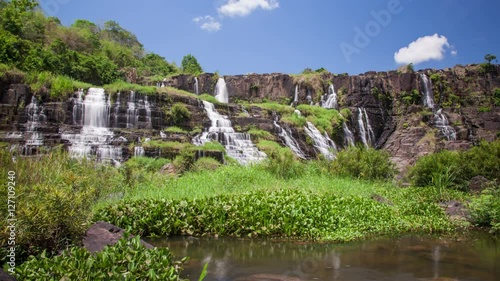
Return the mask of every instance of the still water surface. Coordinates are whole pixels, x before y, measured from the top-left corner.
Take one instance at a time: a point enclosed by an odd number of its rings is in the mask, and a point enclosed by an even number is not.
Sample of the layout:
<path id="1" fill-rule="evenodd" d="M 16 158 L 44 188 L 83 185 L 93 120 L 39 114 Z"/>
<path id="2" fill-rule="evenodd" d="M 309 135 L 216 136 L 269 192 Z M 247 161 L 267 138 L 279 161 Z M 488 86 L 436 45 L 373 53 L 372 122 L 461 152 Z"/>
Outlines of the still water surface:
<path id="1" fill-rule="evenodd" d="M 204 263 L 208 263 L 208 274 L 204 281 L 258 281 L 273 281 L 284 280 L 288 281 L 311 280 L 420 280 L 434 280 L 438 281 L 457 280 L 468 280 L 495 281 L 500 280 L 500 242 L 486 235 L 479 235 L 459 241 L 451 239 L 416 236 L 341 244 L 324 244 L 287 241 L 225 238 L 151 238 L 146 241 L 158 247 L 169 247 L 176 257 L 190 256 L 190 260 L 185 265 L 182 277 L 197 281 Z"/>

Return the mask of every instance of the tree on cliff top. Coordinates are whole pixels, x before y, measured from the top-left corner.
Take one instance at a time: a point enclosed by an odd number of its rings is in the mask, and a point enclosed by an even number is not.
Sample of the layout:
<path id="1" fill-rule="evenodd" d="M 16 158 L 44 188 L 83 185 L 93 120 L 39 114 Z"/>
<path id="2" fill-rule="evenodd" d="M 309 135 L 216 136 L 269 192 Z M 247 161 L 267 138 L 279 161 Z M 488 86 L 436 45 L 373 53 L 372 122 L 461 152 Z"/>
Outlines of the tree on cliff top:
<path id="1" fill-rule="evenodd" d="M 491 64 L 492 59 L 493 60 L 497 61 L 496 60 L 497 57 L 495 55 L 491 54 L 488 54 L 484 56 L 484 59 L 488 62 L 486 63 Z"/>
<path id="2" fill-rule="evenodd" d="M 204 71 L 200 65 L 197 60 L 193 55 L 189 54 L 185 56 L 184 56 L 182 60 L 181 66 L 184 73 L 196 75 L 200 74 Z"/>

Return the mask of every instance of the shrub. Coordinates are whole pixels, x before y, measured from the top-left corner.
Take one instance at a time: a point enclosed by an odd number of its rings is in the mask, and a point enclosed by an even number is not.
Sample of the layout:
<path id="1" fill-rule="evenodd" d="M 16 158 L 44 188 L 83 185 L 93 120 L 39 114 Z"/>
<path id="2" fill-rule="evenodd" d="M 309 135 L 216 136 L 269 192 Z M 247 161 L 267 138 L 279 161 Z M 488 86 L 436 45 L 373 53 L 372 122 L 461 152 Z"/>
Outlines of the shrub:
<path id="1" fill-rule="evenodd" d="M 496 187 L 497 188 L 490 188 L 486 189 L 482 192 L 480 196 L 473 198 L 470 204 L 471 215 L 474 223 L 480 226 L 492 227 L 491 228 L 490 232 L 497 234 L 500 234 L 500 188 Z"/>
<path id="2" fill-rule="evenodd" d="M 341 176 L 369 180 L 384 180 L 391 179 L 395 173 L 395 168 L 389 157 L 389 155 L 386 151 L 378 150 L 371 148 L 367 148 L 363 146 L 350 146 L 345 150 L 341 151 L 337 154 L 337 158 L 331 165 L 332 172 Z"/>
<path id="3" fill-rule="evenodd" d="M 483 142 L 479 145 L 467 151 L 462 152 L 450 151 L 442 151 L 438 153 L 427 155 L 419 159 L 414 166 L 410 168 L 409 177 L 413 185 L 421 187 L 426 186 L 435 186 L 436 182 L 447 178 L 445 186 L 462 190 L 467 190 L 468 186 L 468 181 L 475 176 L 482 176 L 492 181 L 500 182 L 500 140 L 491 143 Z"/>
<path id="4" fill-rule="evenodd" d="M 500 183 L 500 140 L 489 143 L 484 141 L 480 143 L 480 145 L 474 147 L 467 151 L 461 153 L 461 158 L 460 162 L 462 167 L 462 177 L 465 182 L 476 176 L 483 176 L 490 180 Z"/>
<path id="5" fill-rule="evenodd" d="M 106 196 L 123 190 L 123 183 L 117 170 L 112 167 L 98 166 L 92 161 L 70 159 L 66 152 L 53 152 L 38 158 L 30 158 L 18 157 L 14 163 L 11 153 L 0 150 L 0 170 L 4 175 L 13 170 L 16 174 L 16 219 L 18 220 L 16 232 L 16 241 L 19 261 L 28 254 L 37 254 L 42 247 L 50 252 L 56 252 L 70 245 L 79 243 L 90 218 L 92 205 L 97 201 Z M 6 220 L 0 220 L 0 245 L 4 248 L 7 244 L 8 233 L 6 226 Z M 7 189 L 1 188 L 0 197 L 7 198 Z M 7 204 L 0 205 L 0 212 L 7 213 Z M 5 176 L 0 181 L 1 186 L 7 186 Z"/>
<path id="6" fill-rule="evenodd" d="M 495 88 L 493 92 L 493 102 L 495 106 L 500 106 L 500 88 Z"/>
<path id="7" fill-rule="evenodd" d="M 459 166 L 460 164 L 460 156 L 458 152 L 445 150 L 438 153 L 431 154 L 421 157 L 414 166 L 410 168 L 409 174 L 409 178 L 412 184 L 419 187 L 432 186 L 435 181 L 438 180 L 438 175 L 449 173 L 455 174 L 455 180 L 446 186 L 448 187 L 457 184 L 460 176 Z"/>
<path id="8" fill-rule="evenodd" d="M 126 166 L 134 170 L 141 170 L 151 172 L 156 172 L 160 170 L 164 165 L 170 162 L 170 160 L 163 158 L 159 158 L 139 157 L 134 157 L 130 159 L 122 166 Z"/>
<path id="9" fill-rule="evenodd" d="M 171 123 L 176 124 L 190 119 L 191 117 L 191 113 L 183 103 L 175 103 L 172 107 L 167 113 L 167 118 Z"/>
<path id="10" fill-rule="evenodd" d="M 214 170 L 215 170 L 221 166 L 221 163 L 215 159 L 210 157 L 201 157 L 203 158 L 199 158 L 193 165 L 192 170 L 195 171 Z"/>
<path id="11" fill-rule="evenodd" d="M 65 251 L 60 255 L 50 258 L 46 257 L 45 251 L 38 257 L 33 257 L 28 261 L 24 263 L 16 269 L 16 275 L 19 280 L 110 280 L 181 280 L 179 276 L 185 259 L 178 261 L 174 261 L 172 254 L 168 248 L 161 248 L 145 249 L 141 243 L 139 236 L 129 239 L 126 233 L 125 237 L 121 239 L 113 246 L 107 246 L 100 252 L 98 252 L 93 255 L 84 248 L 74 247 Z"/>
<path id="12" fill-rule="evenodd" d="M 270 171 L 273 174 L 280 179 L 285 179 L 296 178 L 302 175 L 304 171 L 302 163 L 296 159 L 295 154 L 287 147 L 283 147 L 270 145 L 264 150 L 268 157 L 265 163 L 266 170 Z"/>

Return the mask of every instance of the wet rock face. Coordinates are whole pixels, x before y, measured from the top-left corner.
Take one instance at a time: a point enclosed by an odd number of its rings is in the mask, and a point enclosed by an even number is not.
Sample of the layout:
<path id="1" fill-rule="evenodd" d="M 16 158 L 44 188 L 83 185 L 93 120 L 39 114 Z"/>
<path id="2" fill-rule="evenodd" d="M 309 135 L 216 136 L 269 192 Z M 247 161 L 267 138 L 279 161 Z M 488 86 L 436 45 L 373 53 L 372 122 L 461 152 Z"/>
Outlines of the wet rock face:
<path id="1" fill-rule="evenodd" d="M 215 107 L 222 114 L 228 116 L 237 132 L 245 132 L 253 128 L 267 131 L 273 135 L 275 141 L 285 143 L 273 123 L 276 119 L 281 128 L 287 125 L 270 112 L 255 106 L 236 106 L 237 101 L 256 102 L 274 101 L 283 104 L 292 104 L 297 87 L 297 104 L 321 105 L 330 85 L 334 86 L 337 95 L 339 109 L 349 110 L 352 114 L 345 120 L 357 143 L 361 141 L 361 133 L 368 129 L 360 127 L 359 112 L 367 112 L 362 121 L 369 121 L 373 136 L 371 145 L 388 151 L 400 170 L 414 163 L 421 156 L 443 149 L 464 150 L 484 140 L 492 141 L 498 138 L 500 129 L 500 107 L 494 105 L 494 88 L 500 88 L 500 66 L 495 66 L 495 70 L 484 73 L 479 66 L 471 65 L 442 70 L 423 70 L 416 73 L 384 72 L 369 72 L 359 75 L 333 74 L 327 73 L 293 76 L 279 73 L 224 76 L 228 91 L 230 104 Z M 137 140 L 147 138 L 183 142 L 191 142 L 192 135 L 170 133 L 160 138 L 160 131 L 174 125 L 188 130 L 209 128 L 211 122 L 197 98 L 185 95 L 167 94 L 147 96 L 139 94 L 123 93 L 109 96 L 109 127 L 119 141 L 126 159 L 134 153 L 133 145 Z M 0 80 L 0 142 L 23 145 L 37 135 L 29 130 L 26 106 L 30 103 L 32 94 L 27 86 L 14 79 L 8 81 Z M 83 126 L 78 107 L 78 97 L 76 93 L 72 98 L 65 101 L 51 101 L 48 95 L 36 96 L 47 119 L 37 124 L 36 132 L 43 135 L 45 145 L 69 144 L 59 136 L 64 132 L 77 133 Z M 196 76 L 182 75 L 172 77 L 161 83 L 193 93 L 197 92 L 213 95 L 218 75 L 207 73 Z M 317 153 L 302 128 L 291 127 L 290 133 L 308 158 L 315 158 Z M 456 132 L 456 140 L 448 141 L 434 125 L 434 115 L 439 108 L 449 120 L 450 125 Z M 433 81 L 435 108 L 430 110 L 423 105 L 421 74 Z M 191 119 L 174 123 L 166 116 L 169 110 L 176 102 L 183 103 L 191 114 Z M 332 138 L 339 147 L 346 142 L 340 125 Z M 162 151 L 145 149 L 145 156 L 166 156 Z M 412 100 L 407 100 L 412 93 Z"/>

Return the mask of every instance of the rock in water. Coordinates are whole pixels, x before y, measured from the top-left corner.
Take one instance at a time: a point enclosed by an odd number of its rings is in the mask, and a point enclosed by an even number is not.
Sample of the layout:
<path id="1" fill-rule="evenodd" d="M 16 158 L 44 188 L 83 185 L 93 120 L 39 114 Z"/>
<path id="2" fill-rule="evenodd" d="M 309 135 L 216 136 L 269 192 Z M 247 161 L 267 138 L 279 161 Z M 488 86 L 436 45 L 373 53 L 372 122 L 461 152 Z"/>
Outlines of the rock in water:
<path id="1" fill-rule="evenodd" d="M 83 239 L 83 244 L 86 249 L 90 252 L 98 252 L 103 250 L 105 246 L 110 245 L 114 245 L 118 240 L 122 238 L 125 231 L 119 227 L 106 222 L 100 221 L 91 226 L 86 232 L 86 234 Z M 141 243 L 148 249 L 155 248 L 151 245 L 142 240 L 141 239 Z"/>

